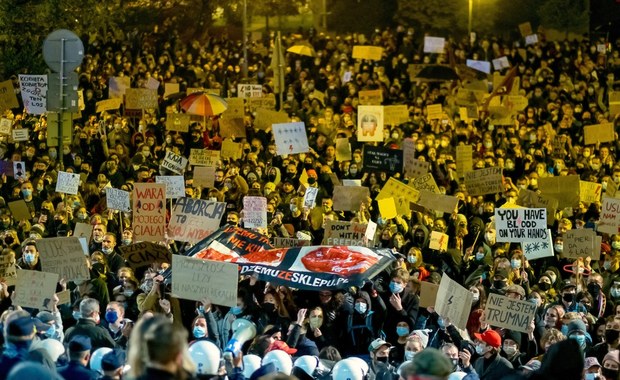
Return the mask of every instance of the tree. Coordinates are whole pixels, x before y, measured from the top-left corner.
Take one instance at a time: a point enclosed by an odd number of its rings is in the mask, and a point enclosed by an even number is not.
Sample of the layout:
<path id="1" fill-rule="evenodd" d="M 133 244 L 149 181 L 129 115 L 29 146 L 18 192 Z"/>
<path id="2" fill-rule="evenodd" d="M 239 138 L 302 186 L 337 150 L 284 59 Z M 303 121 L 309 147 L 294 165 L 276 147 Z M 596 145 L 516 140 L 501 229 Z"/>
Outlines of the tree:
<path id="1" fill-rule="evenodd" d="M 565 32 L 566 37 L 570 31 L 578 32 L 583 32 L 588 30 L 589 14 L 587 0 L 548 0 L 539 4 L 538 13 L 541 22 L 543 26 Z"/>

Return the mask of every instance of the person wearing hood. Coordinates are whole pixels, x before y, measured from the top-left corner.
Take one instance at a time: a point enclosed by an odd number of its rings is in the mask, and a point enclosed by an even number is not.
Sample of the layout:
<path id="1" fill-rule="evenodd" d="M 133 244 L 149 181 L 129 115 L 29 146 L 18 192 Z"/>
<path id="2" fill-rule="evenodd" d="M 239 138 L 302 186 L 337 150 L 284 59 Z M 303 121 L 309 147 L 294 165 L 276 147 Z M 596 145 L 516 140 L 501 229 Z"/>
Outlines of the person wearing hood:
<path id="1" fill-rule="evenodd" d="M 386 314 L 386 306 L 382 298 L 378 296 L 376 291 L 371 290 L 372 296 L 367 291 L 359 290 L 354 298 L 354 307 L 347 317 L 347 331 L 345 336 L 344 353 L 348 355 L 361 355 L 365 354 L 364 348 L 368 346 L 373 340 L 379 337 L 379 334 L 382 329 Z"/>
<path id="2" fill-rule="evenodd" d="M 617 350 L 613 350 L 606 354 L 602 362 L 602 366 L 601 370 L 605 380 L 617 380 L 620 371 L 620 364 L 619 351 Z"/>
<path id="3" fill-rule="evenodd" d="M 532 380 L 582 380 L 584 368 L 584 357 L 582 352 L 579 347 L 578 343 L 572 339 L 568 339 L 557 343 L 550 346 L 541 363 L 540 369 L 534 372 L 528 379 Z"/>
<path id="4" fill-rule="evenodd" d="M 394 344 L 390 352 L 390 361 L 394 366 L 398 366 L 404 361 L 405 351 L 405 347 L 407 344 L 409 336 L 412 330 L 412 326 L 409 325 L 408 317 L 404 317 L 396 324 L 396 333 L 398 337 L 394 342 Z"/>
<path id="5" fill-rule="evenodd" d="M 0 379 L 5 380 L 12 368 L 21 362 L 25 361 L 29 354 L 29 350 L 35 336 L 34 320 L 24 311 L 10 313 L 5 322 L 4 335 L 4 349 L 0 358 Z"/>
<path id="6" fill-rule="evenodd" d="M 615 319 L 612 315 L 607 320 L 605 327 L 605 339 L 603 342 L 599 343 L 592 347 L 586 349 L 586 356 L 592 356 L 597 358 L 599 362 L 602 362 L 605 356 L 610 352 L 614 350 L 618 350 L 620 346 L 620 320 Z"/>
<path id="7" fill-rule="evenodd" d="M 573 339 L 578 343 L 581 350 L 584 354 L 590 343 L 591 339 L 586 327 L 585 323 L 579 319 L 575 319 L 570 322 L 567 326 L 567 331 L 566 335 L 568 339 Z"/>

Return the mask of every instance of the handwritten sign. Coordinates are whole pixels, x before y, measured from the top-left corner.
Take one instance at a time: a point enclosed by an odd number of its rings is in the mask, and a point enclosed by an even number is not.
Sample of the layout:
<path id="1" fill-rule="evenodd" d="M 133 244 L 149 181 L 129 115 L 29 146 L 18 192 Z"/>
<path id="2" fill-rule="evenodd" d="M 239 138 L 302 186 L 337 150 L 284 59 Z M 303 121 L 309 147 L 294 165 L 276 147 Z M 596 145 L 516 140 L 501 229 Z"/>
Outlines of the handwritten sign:
<path id="1" fill-rule="evenodd" d="M 334 185 L 333 196 L 333 209 L 337 211 L 358 211 L 362 203 L 367 201 L 370 196 L 370 192 L 368 187 L 335 186 Z"/>
<path id="2" fill-rule="evenodd" d="M 205 188 L 209 188 L 214 187 L 215 175 L 216 168 L 214 167 L 198 166 L 194 168 L 193 183 L 195 186 L 199 186 Z"/>
<path id="3" fill-rule="evenodd" d="M 27 75 L 19 74 L 19 81 L 22 99 L 26 110 L 29 114 L 40 115 L 47 112 L 47 100 L 48 80 L 47 75 Z"/>
<path id="4" fill-rule="evenodd" d="M 616 234 L 620 233 L 620 199 L 613 198 L 609 197 L 603 197 L 602 202 L 602 209 L 600 218 L 597 227 L 597 231 L 604 233 L 611 234 Z"/>
<path id="5" fill-rule="evenodd" d="M 161 164 L 162 167 L 171 171 L 178 174 L 182 174 L 187 166 L 188 159 L 180 155 L 176 154 L 170 150 L 166 150 L 166 155 L 164 159 Z"/>
<path id="6" fill-rule="evenodd" d="M 409 184 L 419 191 L 425 190 L 439 195 L 439 189 L 434 178 L 432 174 L 427 172 L 427 173 L 420 176 L 415 177 Z"/>
<path id="7" fill-rule="evenodd" d="M 591 145 L 599 143 L 614 141 L 616 140 L 614 127 L 613 123 L 602 123 L 604 124 L 599 124 L 584 126 L 583 129 L 585 145 Z"/>
<path id="8" fill-rule="evenodd" d="M 427 106 L 427 117 L 429 120 L 438 119 L 442 119 L 443 117 L 443 112 L 442 105 L 440 104 L 432 104 Z"/>
<path id="9" fill-rule="evenodd" d="M 156 176 L 156 183 L 162 184 L 166 184 L 166 198 L 176 199 L 185 196 L 185 183 L 184 176 Z"/>
<path id="10" fill-rule="evenodd" d="M 309 152 L 308 140 L 304 122 L 296 122 L 292 123 L 281 123 L 272 125 L 272 130 L 277 150 L 278 155 L 305 153 Z"/>
<path id="11" fill-rule="evenodd" d="M 543 240 L 529 241 L 521 243 L 522 250 L 527 260 L 531 261 L 537 259 L 554 256 L 553 245 L 551 230 L 547 229 L 547 238 Z"/>
<path id="12" fill-rule="evenodd" d="M 134 238 L 139 241 L 159 241 L 164 239 L 165 232 L 166 212 L 166 205 L 165 207 L 166 198 L 165 185 L 154 183 L 135 183 L 133 193 L 133 216 Z"/>
<path id="13" fill-rule="evenodd" d="M 166 123 L 166 131 L 186 132 L 190 131 L 189 130 L 189 126 L 191 123 L 191 115 L 187 114 L 177 113 L 173 113 L 171 114 L 167 114 Z"/>
<path id="14" fill-rule="evenodd" d="M 249 228 L 267 228 L 267 200 L 265 197 L 253 196 L 245 196 L 243 199 L 243 221 L 244 227 Z"/>
<path id="15" fill-rule="evenodd" d="M 251 111 L 255 111 L 259 109 L 270 110 L 274 110 L 276 105 L 275 94 L 266 94 L 265 96 L 256 98 L 252 98 L 248 99 L 248 105 Z"/>
<path id="16" fill-rule="evenodd" d="M 473 296 L 471 292 L 452 279 L 444 273 L 441 280 L 437 294 L 435 306 L 436 312 L 442 317 L 447 318 L 457 327 L 461 329 L 465 329 L 467 320 L 470 312 Z"/>
<path id="17" fill-rule="evenodd" d="M 496 71 L 500 71 L 504 69 L 510 68 L 510 64 L 508 59 L 505 55 L 496 59 L 493 59 L 492 61 L 494 68 Z"/>
<path id="18" fill-rule="evenodd" d="M 326 245 L 345 246 L 372 246 L 374 239 L 365 239 L 365 235 L 367 227 L 366 224 L 351 222 L 327 220 L 324 237 L 323 238 L 322 244 Z"/>
<path id="19" fill-rule="evenodd" d="M 555 213 L 558 207 L 558 203 L 557 199 L 550 198 L 530 190 L 524 189 L 520 189 L 517 200 L 517 205 L 532 208 L 538 208 L 542 207 L 546 208 L 547 212 L 547 219 L 549 223 L 554 223 L 555 219 Z"/>
<path id="20" fill-rule="evenodd" d="M 363 153 L 363 168 L 367 171 L 384 171 L 390 173 L 402 172 L 404 160 L 403 159 L 403 151 L 396 149 L 390 149 L 382 147 L 376 147 L 369 145 L 365 145 Z"/>
<path id="21" fill-rule="evenodd" d="M 481 195 L 499 193 L 503 192 L 503 186 L 502 169 L 498 167 L 479 169 L 465 173 L 465 183 L 467 190 L 470 195 Z"/>
<path id="22" fill-rule="evenodd" d="M 122 99 L 120 98 L 110 98 L 112 99 L 107 99 L 99 101 L 96 104 L 96 113 L 100 113 L 106 111 L 114 110 L 118 110 L 120 107 L 122 103 Z"/>
<path id="23" fill-rule="evenodd" d="M 230 140 L 225 140 L 222 142 L 221 153 L 221 159 L 237 159 L 241 158 L 242 152 L 242 148 L 243 144 L 234 142 Z"/>
<path id="24" fill-rule="evenodd" d="M 184 197 L 178 199 L 173 208 L 169 226 L 169 232 L 170 236 L 177 240 L 193 243 L 198 242 L 218 229 L 223 215 L 224 215 L 226 203 Z"/>
<path id="25" fill-rule="evenodd" d="M 255 98 L 262 97 L 263 93 L 262 89 L 262 85 L 254 84 L 237 84 L 237 93 L 239 98 L 245 98 L 243 99 L 251 98 Z"/>
<path id="26" fill-rule="evenodd" d="M 380 105 L 383 101 L 383 94 L 382 90 L 364 90 L 359 92 L 359 104 L 364 105 Z"/>
<path id="27" fill-rule="evenodd" d="M 473 169 L 473 147 L 470 145 L 458 145 L 456 149 L 456 170 L 458 178 L 463 178 L 466 172 L 471 172 Z"/>
<path id="28" fill-rule="evenodd" d="M 130 204 L 130 196 L 129 192 L 122 190 L 114 188 L 109 187 L 105 189 L 106 193 L 106 203 L 108 209 L 117 210 L 125 212 L 131 211 Z"/>
<path id="29" fill-rule="evenodd" d="M 495 208 L 495 220 L 497 235 L 497 242 L 524 242 L 536 240 L 546 240 L 548 231 L 547 226 L 546 210 L 543 208 Z"/>
<path id="30" fill-rule="evenodd" d="M 312 242 L 308 240 L 292 238 L 272 237 L 272 246 L 275 248 L 286 248 L 293 247 L 310 246 Z"/>
<path id="31" fill-rule="evenodd" d="M 83 223 L 79 222 L 75 225 L 72 237 L 81 238 L 85 239 L 86 241 L 90 241 L 90 240 L 94 227 L 92 224 L 88 223 Z M 87 252 L 84 253 L 88 253 L 88 250 Z"/>
<path id="32" fill-rule="evenodd" d="M 377 60 L 377 61 L 382 59 L 383 52 L 384 48 L 375 46 L 370 46 L 354 45 L 352 53 L 352 58 L 356 59 L 373 60 Z"/>
<path id="33" fill-rule="evenodd" d="M 390 105 L 388 106 L 384 106 L 384 124 L 391 125 L 399 125 L 408 122 L 409 118 L 409 113 L 408 109 L 406 105 Z"/>
<path id="34" fill-rule="evenodd" d="M 420 196 L 420 192 L 412 187 L 401 182 L 391 177 L 390 177 L 379 193 L 375 198 L 377 201 L 384 198 L 393 198 L 395 202 L 397 211 L 399 215 L 408 215 L 410 212 L 410 203 L 419 201 Z"/>
<path id="35" fill-rule="evenodd" d="M 90 280 L 90 275 L 86 258 L 78 237 L 60 237 L 56 238 L 48 238 L 37 240 L 37 247 L 40 253 L 41 263 L 41 267 L 44 272 L 53 273 L 57 273 L 60 277 L 70 281 L 73 280 Z"/>
<path id="36" fill-rule="evenodd" d="M 136 109 L 140 110 L 156 108 L 158 107 L 157 91 L 155 90 L 143 88 L 127 88 L 125 91 L 125 105 L 127 109 Z"/>
<path id="37" fill-rule="evenodd" d="M 440 54 L 444 52 L 445 44 L 445 38 L 440 37 L 424 36 L 424 53 L 438 53 Z"/>
<path id="38" fill-rule="evenodd" d="M 449 236 L 446 234 L 436 231 L 431 231 L 430 239 L 429 244 L 429 248 L 434 250 L 443 251 L 443 252 L 447 251 L 448 246 Z"/>
<path id="39" fill-rule="evenodd" d="M 57 182 L 56 186 L 55 191 L 61 193 L 76 195 L 78 192 L 80 182 L 80 178 L 79 174 L 75 173 L 71 173 L 60 171 L 58 173 Z"/>
<path id="40" fill-rule="evenodd" d="M 199 301 L 206 297 L 214 304 L 232 307 L 237 306 L 238 268 L 236 264 L 217 261 L 212 261 L 199 259 L 178 255 L 174 255 L 172 259 L 172 293 L 178 298 Z"/>
<path id="41" fill-rule="evenodd" d="M 28 270 L 22 270 L 18 269 L 15 289 L 15 297 L 13 301 L 13 305 L 37 309 L 48 309 L 48 303 L 53 297 L 59 277 L 57 273 L 50 273 Z"/>
<path id="42" fill-rule="evenodd" d="M 4 281 L 8 285 L 15 285 L 16 277 L 17 276 L 16 271 L 16 267 L 15 256 L 11 257 L 10 255 L 0 255 L 0 279 Z"/>
<path id="43" fill-rule="evenodd" d="M 12 132 L 12 137 L 14 142 L 28 141 L 30 138 L 30 130 L 26 128 L 19 128 L 17 129 L 13 129 Z"/>
<path id="44" fill-rule="evenodd" d="M 562 254 L 563 257 L 571 259 L 575 259 L 581 257 L 590 257 L 594 260 L 600 260 L 600 249 L 596 250 L 595 248 L 596 240 L 596 232 L 587 228 L 583 228 L 581 229 L 575 229 L 567 231 L 563 234 L 563 242 L 564 248 Z"/>
<path id="45" fill-rule="evenodd" d="M 595 202 L 599 202 L 601 198 L 602 192 L 602 184 L 593 182 L 584 181 L 580 181 L 580 200 L 585 203 L 588 204 Z"/>
<path id="46" fill-rule="evenodd" d="M 412 178 L 418 178 L 423 177 L 429 174 L 430 163 L 429 162 L 416 159 L 413 159 L 405 163 L 404 171 L 407 177 Z"/>
<path id="47" fill-rule="evenodd" d="M 489 325 L 508 329 L 525 333 L 527 333 L 529 327 L 534 318 L 536 310 L 536 305 L 528 301 L 523 301 L 492 293 L 490 293 L 486 303 L 485 314 L 486 321 Z"/>
<path id="48" fill-rule="evenodd" d="M 172 258 L 172 254 L 169 249 L 162 245 L 149 242 L 142 242 L 124 246 L 118 248 L 122 256 L 132 269 L 136 269 L 148 266 L 154 263 L 171 263 Z"/>
<path id="49" fill-rule="evenodd" d="M 190 149 L 190 153 L 189 164 L 196 166 L 201 166 L 216 167 L 220 158 L 220 151 L 201 149 Z"/>
<path id="50" fill-rule="evenodd" d="M 3 135 L 11 135 L 11 131 L 12 125 L 13 124 L 12 120 L 5 118 L 1 118 L 0 121 L 0 134 Z"/>

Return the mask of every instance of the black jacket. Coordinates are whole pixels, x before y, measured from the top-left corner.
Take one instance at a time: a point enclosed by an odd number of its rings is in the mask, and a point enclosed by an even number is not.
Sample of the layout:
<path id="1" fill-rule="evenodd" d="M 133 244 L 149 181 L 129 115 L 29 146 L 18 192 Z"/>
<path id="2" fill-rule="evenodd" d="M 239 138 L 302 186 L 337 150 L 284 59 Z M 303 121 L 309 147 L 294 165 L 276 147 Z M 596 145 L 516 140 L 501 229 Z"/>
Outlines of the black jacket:
<path id="1" fill-rule="evenodd" d="M 92 348 L 92 352 L 101 347 L 115 348 L 116 344 L 109 331 L 102 327 L 95 324 L 94 320 L 81 318 L 76 325 L 70 328 L 66 331 L 64 341 L 65 343 L 70 342 L 73 337 L 79 335 L 88 336 L 91 340 Z"/>

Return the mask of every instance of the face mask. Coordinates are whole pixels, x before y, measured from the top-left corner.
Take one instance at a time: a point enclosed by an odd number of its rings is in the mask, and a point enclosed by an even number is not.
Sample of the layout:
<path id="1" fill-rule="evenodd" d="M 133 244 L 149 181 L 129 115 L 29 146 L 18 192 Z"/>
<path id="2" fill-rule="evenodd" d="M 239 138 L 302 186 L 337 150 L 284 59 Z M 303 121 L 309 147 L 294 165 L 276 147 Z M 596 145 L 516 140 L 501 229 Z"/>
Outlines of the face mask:
<path id="1" fill-rule="evenodd" d="M 28 264 L 33 264 L 35 260 L 35 255 L 31 253 L 26 253 L 24 256 L 24 261 Z"/>
<path id="2" fill-rule="evenodd" d="M 296 213 L 298 209 L 296 205 L 290 205 L 290 209 L 291 213 Z"/>
<path id="3" fill-rule="evenodd" d="M 617 340 L 620 335 L 620 331 L 608 329 L 608 330 L 605 331 L 605 340 L 608 344 L 612 344 L 613 343 Z"/>
<path id="4" fill-rule="evenodd" d="M 480 298 L 480 294 L 478 293 L 472 293 L 472 298 L 473 302 L 478 302 Z"/>
<path id="5" fill-rule="evenodd" d="M 445 326 L 445 324 L 443 318 L 439 317 L 437 321 L 437 323 L 440 328 L 444 328 Z"/>
<path id="6" fill-rule="evenodd" d="M 585 347 L 586 342 L 586 338 L 585 335 L 578 334 L 574 334 L 569 337 L 570 339 L 574 339 L 578 343 L 581 348 Z"/>
<path id="7" fill-rule="evenodd" d="M 620 241 L 613 241 L 611 245 L 613 249 L 618 250 L 620 250 Z"/>
<path id="8" fill-rule="evenodd" d="M 396 332 L 399 337 L 403 337 L 408 335 L 409 333 L 409 328 L 407 327 L 401 326 L 397 326 L 396 328 Z"/>
<path id="9" fill-rule="evenodd" d="M 262 305 L 262 309 L 267 313 L 273 313 L 275 310 L 275 305 L 271 303 L 265 303 Z"/>
<path id="10" fill-rule="evenodd" d="M 195 326 L 193 329 L 193 336 L 198 339 L 204 337 L 206 333 L 206 329 L 202 327 L 198 326 Z"/>
<path id="11" fill-rule="evenodd" d="M 532 303 L 538 307 L 540 306 L 541 300 L 540 300 L 537 298 L 532 298 L 528 300 L 528 301 Z"/>
<path id="12" fill-rule="evenodd" d="M 402 284 L 391 281 L 389 287 L 391 292 L 395 294 L 400 293 L 404 290 L 404 288 Z"/>
<path id="13" fill-rule="evenodd" d="M 563 249 L 563 244 L 561 243 L 556 243 L 554 246 L 555 251 L 560 252 L 558 253 L 562 253 Z"/>
<path id="14" fill-rule="evenodd" d="M 610 291 L 610 296 L 611 294 L 612 298 L 620 298 L 620 289 L 618 288 L 612 288 Z"/>
<path id="15" fill-rule="evenodd" d="M 509 170 L 513 170 L 514 168 L 514 164 L 510 163 L 506 163 L 505 165 L 505 169 Z"/>
<path id="16" fill-rule="evenodd" d="M 484 142 L 484 147 L 488 149 L 492 148 L 493 144 L 492 142 Z"/>
<path id="17" fill-rule="evenodd" d="M 405 351 L 404 357 L 405 359 L 405 361 L 412 361 L 414 358 L 416 353 L 412 351 Z"/>
<path id="18" fill-rule="evenodd" d="M 487 242 L 491 245 L 494 245 L 496 241 L 496 235 L 493 233 L 485 233 L 485 238 Z"/>
<path id="19" fill-rule="evenodd" d="M 609 261 L 605 261 L 603 264 L 603 269 L 605 270 L 609 270 L 611 267 L 611 262 Z"/>
<path id="20" fill-rule="evenodd" d="M 78 320 L 82 317 L 80 312 L 78 311 L 73 311 L 72 314 L 73 318 L 77 321 Z"/>
<path id="21" fill-rule="evenodd" d="M 484 354 L 485 347 L 482 345 L 477 345 L 475 348 L 477 354 L 481 356 Z"/>
<path id="22" fill-rule="evenodd" d="M 585 376 L 585 380 L 594 380 L 598 379 L 598 374 L 594 373 L 586 373 Z"/>
<path id="23" fill-rule="evenodd" d="M 590 294 L 595 298 L 597 298 L 601 290 L 597 283 L 590 283 L 588 284 L 587 285 L 587 289 Z"/>
<path id="24" fill-rule="evenodd" d="M 485 255 L 485 254 L 481 252 L 477 252 L 476 255 L 476 260 L 479 261 L 483 260 L 483 259 Z"/>
<path id="25" fill-rule="evenodd" d="M 32 190 L 28 189 L 23 189 L 21 190 L 23 195 L 23 196 L 27 198 L 31 196 L 32 194 Z"/>
<path id="26" fill-rule="evenodd" d="M 117 311 L 115 310 L 110 310 L 106 312 L 105 317 L 105 318 L 107 322 L 112 324 L 116 322 L 117 321 L 119 317 Z"/>
<path id="27" fill-rule="evenodd" d="M 51 325 L 50 328 L 49 327 L 47 331 L 46 329 L 45 335 L 49 338 L 51 338 L 55 336 L 56 332 L 56 327 L 55 325 Z"/>
<path id="28" fill-rule="evenodd" d="M 125 290 L 123 293 L 124 296 L 127 297 L 131 297 L 133 295 L 134 291 L 132 290 Z"/>
<path id="29" fill-rule="evenodd" d="M 563 294 L 562 297 L 563 300 L 568 303 L 572 303 L 573 302 L 575 298 L 575 294 L 573 293 L 565 293 L 567 294 Z"/>
<path id="30" fill-rule="evenodd" d="M 309 318 L 309 324 L 312 330 L 320 327 L 322 324 L 322 318 L 319 316 L 313 316 Z"/>
<path id="31" fill-rule="evenodd" d="M 107 255 L 112 253 L 113 251 L 113 249 L 107 248 L 102 248 L 102 252 L 106 254 Z"/>
<path id="32" fill-rule="evenodd" d="M 356 302 L 354 307 L 357 312 L 361 314 L 367 313 L 366 312 L 368 307 L 366 303 L 362 302 L 358 302 L 357 304 Z"/>
<path id="33" fill-rule="evenodd" d="M 382 357 L 377 357 L 374 359 L 378 362 L 385 363 L 387 363 L 388 359 L 387 355 Z"/>
<path id="34" fill-rule="evenodd" d="M 538 288 L 544 291 L 548 291 L 550 289 L 551 285 L 547 283 L 543 282 L 538 284 Z"/>
<path id="35" fill-rule="evenodd" d="M 123 246 L 124 245 L 130 245 L 132 243 L 132 239 L 122 239 Z"/>
<path id="36" fill-rule="evenodd" d="M 600 170 L 601 166 L 601 165 L 596 164 L 592 164 L 591 167 L 594 171 L 596 171 Z"/>
<path id="37" fill-rule="evenodd" d="M 506 282 L 505 282 L 502 280 L 494 280 L 493 283 L 494 288 L 497 289 L 504 289 L 506 286 Z"/>
<path id="38" fill-rule="evenodd" d="M 602 369 L 602 373 L 605 378 L 610 379 L 617 379 L 619 371 L 603 367 Z"/>
<path id="39" fill-rule="evenodd" d="M 503 349 L 505 353 L 509 356 L 510 356 L 514 355 L 517 351 L 516 347 L 512 346 L 504 346 Z"/>
<path id="40" fill-rule="evenodd" d="M 417 256 L 408 256 L 408 258 L 407 259 L 410 264 L 415 264 L 417 261 Z"/>
<path id="41" fill-rule="evenodd" d="M 521 260 L 516 259 L 512 259 L 511 262 L 511 266 L 513 269 L 517 269 L 521 268 Z"/>
<path id="42" fill-rule="evenodd" d="M 238 306 L 234 306 L 236 307 L 232 307 L 230 310 L 231 313 L 236 316 L 241 314 L 242 310 L 242 307 Z"/>

